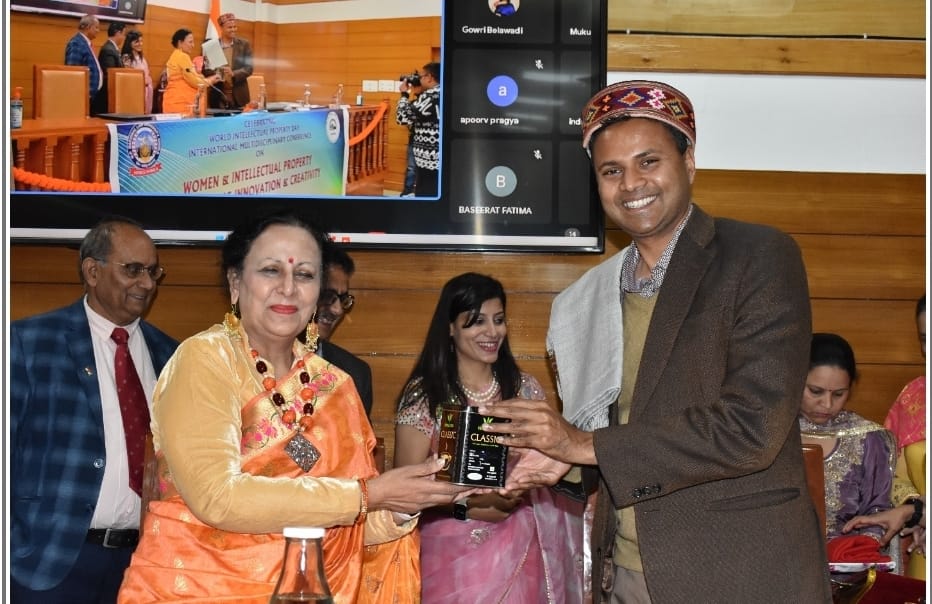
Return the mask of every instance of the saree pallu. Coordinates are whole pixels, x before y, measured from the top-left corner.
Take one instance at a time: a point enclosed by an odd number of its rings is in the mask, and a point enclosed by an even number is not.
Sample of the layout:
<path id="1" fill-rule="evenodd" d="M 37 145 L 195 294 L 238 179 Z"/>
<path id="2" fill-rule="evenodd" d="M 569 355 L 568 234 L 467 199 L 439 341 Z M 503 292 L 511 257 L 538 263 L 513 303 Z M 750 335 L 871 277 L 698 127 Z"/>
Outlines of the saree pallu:
<path id="1" fill-rule="evenodd" d="M 562 496 L 545 487 L 528 492 L 526 503 L 519 505 L 503 522 L 491 523 L 475 520 L 464 521 L 436 516 L 423 517 L 420 527 L 421 545 L 422 600 L 426 604 L 471 604 L 475 602 L 522 604 L 576 604 L 584 601 L 582 520 L 584 504 Z"/>
<path id="2" fill-rule="evenodd" d="M 227 531 L 208 525 L 196 518 L 177 490 L 162 451 L 158 449 L 159 500 L 150 502 L 141 531 L 141 539 L 119 593 L 119 603 L 136 604 L 155 602 L 209 602 L 268 603 L 281 569 L 285 541 L 280 533 L 265 534 Z M 311 352 L 302 357 L 312 377 L 311 387 L 317 391 L 312 428 L 303 434 L 320 453 L 320 458 L 306 474 L 284 451 L 294 432 L 281 423 L 280 415 L 264 391 L 252 397 L 242 406 L 239 450 L 240 473 L 232 481 L 248 476 L 249 481 L 270 482 L 251 486 L 266 491 L 287 479 L 318 478 L 363 478 L 377 475 L 370 452 L 376 441 L 349 376 Z M 323 543 L 325 572 L 336 604 L 417 602 L 420 589 L 418 561 L 419 541 L 416 531 L 383 543 L 366 545 L 366 523 L 357 522 L 348 526 L 327 526 Z M 210 372 L 212 359 L 205 361 L 205 389 L 216 393 L 215 400 L 236 400 L 231 393 L 255 392 L 246 361 L 227 361 L 243 351 L 219 351 L 236 375 L 229 375 L 229 386 L 214 380 L 230 370 Z M 301 385 L 296 367 L 276 386 L 289 402 Z M 204 357 L 224 339 L 206 340 L 186 352 L 188 360 Z M 156 411 L 152 416 L 156 443 L 179 437 L 162 434 L 168 429 L 155 424 Z M 193 444 L 180 439 L 173 443 L 174 450 L 193 450 Z M 196 453 L 177 463 L 195 467 L 200 461 Z M 385 512 L 374 512 L 367 517 L 370 522 L 385 522 Z M 284 496 L 279 509 L 295 508 L 296 502 Z M 181 388 L 164 396 L 191 395 Z M 190 373 L 172 376 L 182 383 L 190 378 Z M 171 363 L 164 373 L 182 372 Z M 256 515 L 269 514 L 271 510 L 256 508 Z M 195 496 L 200 497 L 211 488 L 205 485 Z M 198 408 L 191 406 L 192 423 Z M 220 463 L 203 468 L 212 471 Z"/>

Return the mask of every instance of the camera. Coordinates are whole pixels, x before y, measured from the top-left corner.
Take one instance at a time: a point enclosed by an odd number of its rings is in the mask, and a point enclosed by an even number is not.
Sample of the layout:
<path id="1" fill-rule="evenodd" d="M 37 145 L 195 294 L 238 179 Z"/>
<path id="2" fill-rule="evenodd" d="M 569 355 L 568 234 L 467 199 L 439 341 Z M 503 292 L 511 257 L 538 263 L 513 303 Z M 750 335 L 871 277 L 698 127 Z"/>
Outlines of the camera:
<path id="1" fill-rule="evenodd" d="M 399 77 L 399 81 L 407 82 L 409 86 L 414 87 L 419 87 L 421 84 L 420 77 L 416 70 L 409 74 L 403 74 Z"/>

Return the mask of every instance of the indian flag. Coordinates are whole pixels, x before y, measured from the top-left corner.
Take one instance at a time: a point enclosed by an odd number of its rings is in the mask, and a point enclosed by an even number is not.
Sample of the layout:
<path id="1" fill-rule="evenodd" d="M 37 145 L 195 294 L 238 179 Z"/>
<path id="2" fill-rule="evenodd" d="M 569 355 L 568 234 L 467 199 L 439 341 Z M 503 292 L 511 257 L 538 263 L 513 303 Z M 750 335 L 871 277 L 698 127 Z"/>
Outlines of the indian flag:
<path id="1" fill-rule="evenodd" d="M 222 14 L 221 9 L 221 0 L 211 0 L 209 18 L 206 29 L 205 40 L 210 39 L 218 39 L 219 37 L 220 28 L 218 22 L 219 16 Z"/>

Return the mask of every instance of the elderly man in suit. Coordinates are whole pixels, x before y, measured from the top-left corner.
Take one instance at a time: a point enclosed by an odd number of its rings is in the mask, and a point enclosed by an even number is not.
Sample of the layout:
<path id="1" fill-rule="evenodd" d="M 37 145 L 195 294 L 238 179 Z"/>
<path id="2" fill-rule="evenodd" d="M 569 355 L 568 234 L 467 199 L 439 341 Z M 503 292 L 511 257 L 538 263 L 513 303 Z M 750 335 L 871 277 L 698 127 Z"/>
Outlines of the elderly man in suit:
<path id="1" fill-rule="evenodd" d="M 318 300 L 318 307 L 315 319 L 317 323 L 320 340 L 318 346 L 318 354 L 349 374 L 353 379 L 368 417 L 371 412 L 373 401 L 371 369 L 367 363 L 347 350 L 333 343 L 331 337 L 334 330 L 354 304 L 355 298 L 349 291 L 349 281 L 355 270 L 355 265 L 351 257 L 337 244 L 328 242 L 323 255 L 324 282 Z"/>
<path id="2" fill-rule="evenodd" d="M 108 112 L 108 69 L 123 67 L 121 51 L 126 35 L 126 24 L 121 22 L 111 22 L 108 27 L 108 40 L 101 46 L 98 56 L 98 61 L 101 71 L 101 85 L 99 93 L 95 98 L 95 104 L 90 114 L 95 115 Z"/>
<path id="3" fill-rule="evenodd" d="M 104 76 L 91 42 L 98 36 L 100 26 L 97 17 L 93 15 L 83 15 L 79 22 L 78 31 L 68 42 L 65 49 L 64 63 L 68 65 L 88 67 L 89 73 L 89 106 L 92 114 L 95 114 L 95 100 L 101 96 L 99 92 L 102 86 Z M 104 104 L 106 104 L 106 96 L 103 94 Z"/>
<path id="4" fill-rule="evenodd" d="M 10 324 L 10 397 L 9 401 L 10 499 L 10 570 L 12 602 L 23 603 L 113 603 L 138 538 L 141 498 L 142 453 L 149 424 L 148 408 L 158 374 L 175 350 L 177 342 L 140 318 L 151 306 L 163 271 L 153 242 L 137 223 L 124 218 L 106 219 L 88 232 L 79 249 L 79 272 L 86 292 L 82 299 L 69 306 Z"/>
<path id="5" fill-rule="evenodd" d="M 682 92 L 660 82 L 626 81 L 608 87 L 591 99 L 583 113 L 583 146 L 590 154 L 604 211 L 634 242 L 587 273 L 554 299 L 547 345 L 555 363 L 564 415 L 545 402 L 514 400 L 483 406 L 480 412 L 512 419 L 510 424 L 485 424 L 506 444 L 519 447 L 520 461 L 509 469 L 508 487 L 556 482 L 573 464 L 582 466 L 582 478 L 599 484 L 591 536 L 593 602 L 655 603 L 708 602 L 831 602 L 827 562 L 817 516 L 807 490 L 797 417 L 807 369 L 811 317 L 806 274 L 797 245 L 786 235 L 768 227 L 711 217 L 692 202 L 696 132 L 692 104 Z"/>
<path id="6" fill-rule="evenodd" d="M 208 76 L 216 73 L 222 74 L 222 82 L 217 86 L 212 88 L 209 95 L 209 103 L 211 107 L 216 108 L 239 109 L 248 104 L 250 100 L 247 78 L 253 73 L 253 51 L 248 40 L 236 36 L 238 29 L 236 16 L 232 13 L 226 13 L 218 16 L 218 24 L 220 28 L 220 45 L 227 61 L 227 65 L 217 68 L 209 66 L 203 73 Z"/>

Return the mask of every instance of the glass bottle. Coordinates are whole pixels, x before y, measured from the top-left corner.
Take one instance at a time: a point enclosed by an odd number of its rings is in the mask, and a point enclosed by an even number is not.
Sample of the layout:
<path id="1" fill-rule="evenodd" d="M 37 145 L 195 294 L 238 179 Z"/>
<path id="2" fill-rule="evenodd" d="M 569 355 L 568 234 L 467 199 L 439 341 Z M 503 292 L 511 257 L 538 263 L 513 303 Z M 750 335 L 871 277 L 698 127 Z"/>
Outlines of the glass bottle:
<path id="1" fill-rule="evenodd" d="M 310 84 L 305 84 L 304 88 L 303 99 L 303 107 L 309 107 L 311 103 L 311 88 Z"/>
<path id="2" fill-rule="evenodd" d="M 283 531 L 286 543 L 281 573 L 269 604 L 282 604 L 294 602 L 317 602 L 325 604 L 333 604 L 333 599 L 324 572 L 322 548 L 323 528 L 309 527 L 286 527 Z"/>
<path id="3" fill-rule="evenodd" d="M 258 106 L 258 110 L 267 110 L 267 103 L 266 84 L 259 84 Z"/>
<path id="4" fill-rule="evenodd" d="M 199 117 L 206 117 L 207 99 L 206 84 L 201 82 L 198 86 L 198 90 L 196 100 L 196 112 Z"/>

